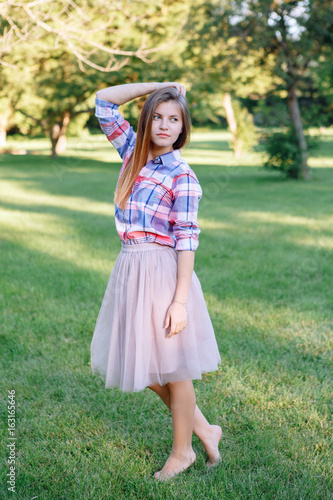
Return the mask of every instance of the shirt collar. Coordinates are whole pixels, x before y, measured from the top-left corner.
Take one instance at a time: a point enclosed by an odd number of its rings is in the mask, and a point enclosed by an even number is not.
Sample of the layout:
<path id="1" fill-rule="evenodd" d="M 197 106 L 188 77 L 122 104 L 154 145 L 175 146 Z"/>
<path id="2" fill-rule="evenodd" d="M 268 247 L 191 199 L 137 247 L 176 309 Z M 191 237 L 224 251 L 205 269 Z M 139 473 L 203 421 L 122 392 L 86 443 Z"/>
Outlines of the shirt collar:
<path id="1" fill-rule="evenodd" d="M 171 163 L 174 161 L 179 161 L 181 158 L 181 154 L 179 149 L 177 149 L 159 156 L 155 158 L 154 162 L 155 164 L 159 163 L 163 163 L 163 165 L 166 165 Z"/>

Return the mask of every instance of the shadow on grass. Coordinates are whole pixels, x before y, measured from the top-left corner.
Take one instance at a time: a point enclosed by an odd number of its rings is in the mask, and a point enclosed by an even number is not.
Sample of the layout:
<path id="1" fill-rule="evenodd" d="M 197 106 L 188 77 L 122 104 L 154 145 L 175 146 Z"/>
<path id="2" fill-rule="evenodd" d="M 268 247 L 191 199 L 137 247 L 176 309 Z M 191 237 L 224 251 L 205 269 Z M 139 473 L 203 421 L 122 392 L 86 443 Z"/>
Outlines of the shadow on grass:
<path id="1" fill-rule="evenodd" d="M 0 157 L 3 168 L 2 179 L 10 181 L 19 181 L 29 183 L 29 187 L 54 195 L 71 196 L 75 190 L 75 195 L 97 201 L 113 202 L 113 196 L 120 169 L 120 162 L 106 162 L 67 156 L 55 160 L 45 156 L 12 157 L 8 155 Z M 286 202 L 288 197 L 295 196 L 299 199 L 308 197 L 310 188 L 313 203 L 322 202 L 321 198 L 324 190 L 328 195 L 332 188 L 333 180 L 330 168 L 317 168 L 313 170 L 313 180 L 309 182 L 295 181 L 286 178 L 278 172 L 268 172 L 261 167 L 245 166 L 227 167 L 222 166 L 200 165 L 195 167 L 195 171 L 203 188 L 203 196 L 201 204 L 211 201 L 221 209 L 228 208 L 229 201 L 227 198 L 240 190 L 244 191 L 244 200 L 248 205 L 256 203 L 252 193 L 257 190 L 255 198 L 259 200 L 270 191 L 274 190 L 274 198 L 279 205 L 280 211 L 291 211 L 290 203 Z"/>
<path id="2" fill-rule="evenodd" d="M 55 160 L 48 157 L 39 156 L 37 157 L 27 157 L 19 159 L 15 156 L 3 169 L 2 180 L 21 182 L 27 183 L 29 189 L 35 189 L 41 192 L 42 194 L 47 193 L 51 195 L 73 196 L 74 191 L 76 197 L 81 197 L 101 202 L 113 202 L 113 196 L 119 173 L 120 167 L 120 163 L 114 162 L 105 163 L 107 162 L 71 157 L 62 158 Z"/>
<path id="3" fill-rule="evenodd" d="M 231 177 L 228 189 L 206 199 L 201 215 L 211 222 L 228 219 L 230 230 L 204 229 L 197 254 L 195 267 L 206 295 L 213 299 L 211 315 L 222 357 L 220 372 L 204 375 L 204 382 L 196 382 L 199 404 L 211 421 L 222 424 L 224 429 L 222 465 L 214 471 L 206 472 L 202 447 L 195 439 L 198 463 L 191 472 L 176 480 L 174 488 L 175 498 L 188 498 L 189 493 L 198 498 L 234 498 L 328 498 L 331 486 L 329 448 L 330 433 L 325 419 L 331 405 L 330 388 L 332 365 L 325 334 L 328 338 L 331 314 L 331 274 L 330 253 L 308 247 L 289 239 L 296 229 L 306 236 L 309 230 L 296 221 L 290 234 L 290 225 L 279 221 L 247 221 L 241 212 L 309 213 L 309 218 L 320 217 L 330 206 L 320 190 L 313 189 L 309 208 L 309 193 L 299 185 L 277 193 L 273 180 L 271 192 L 256 191 L 257 178 Z M 99 272 L 50 255 L 10 240 L 15 236 L 9 234 L 1 241 L 1 256 L 4 262 L 1 277 L 1 354 L 6 363 L 1 382 L 16 387 L 20 398 L 20 479 L 22 487 L 55 498 L 84 498 L 106 498 L 111 483 L 115 489 L 114 498 L 129 498 L 133 491 L 143 498 L 158 498 L 155 493 L 170 499 L 170 486 L 144 483 L 143 478 L 162 465 L 171 448 L 171 419 L 156 396 L 146 391 L 135 395 L 105 390 L 101 381 L 89 373 L 90 343 L 96 318 L 106 286 L 108 270 Z M 110 172 L 110 185 L 114 186 L 119 166 L 83 159 L 79 166 L 65 171 L 61 183 L 46 169 L 22 178 L 33 182 L 27 186 L 54 195 L 82 197 L 100 201 L 108 200 L 109 186 L 105 186 L 105 172 Z M 109 217 L 103 214 L 86 215 L 86 211 L 40 204 L 29 206 L 6 201 L 4 208 L 55 215 L 73 228 L 89 257 L 88 247 L 96 245 L 98 259 L 110 254 L 110 265 L 120 250 L 119 238 L 108 230 Z M 312 329 L 321 329 L 322 339 L 310 333 L 308 337 L 286 332 L 290 323 L 307 312 L 325 323 Z M 98 485 L 99 496 L 90 494 L 94 483 Z M 16 172 L 25 174 L 27 170 L 18 163 Z M 8 169 L 8 174 L 14 181 L 21 179 Z M 242 196 L 234 197 L 235 192 L 242 188 Z M 27 169 L 42 166 L 31 162 Z M 315 256 L 316 265 L 308 265 Z M 294 206 L 287 201 L 293 196 Z M 78 491 L 80 479 L 84 486 Z"/>
<path id="4" fill-rule="evenodd" d="M 57 335 L 61 336 L 67 331 L 72 331 L 71 338 L 79 339 L 82 333 L 81 326 L 78 331 L 64 328 L 67 321 L 77 323 L 77 304 L 96 312 L 90 316 L 90 327 L 95 318 L 106 287 L 105 275 L 50 256 L 46 253 L 28 249 L 12 242 L 3 240 L 1 244 L 1 252 L 3 256 L 7 255 L 6 268 L 2 275 L 2 289 L 9 294 L 4 300 L 10 305 L 10 324 L 14 319 L 19 322 L 10 327 L 17 331 L 24 331 L 24 324 L 30 322 L 37 339 L 47 342 L 52 339 L 52 344 L 57 343 Z M 283 309 L 304 311 L 304 302 L 320 304 L 321 315 L 329 315 L 331 311 L 331 298 L 326 296 L 331 280 L 328 276 L 326 285 L 311 289 L 311 275 L 306 287 L 304 277 L 299 277 L 294 284 L 290 293 L 290 278 L 289 274 L 281 275 L 281 270 L 275 269 L 267 251 L 266 263 L 261 255 L 260 266 L 267 266 L 268 274 L 267 280 L 261 282 L 260 288 L 257 287 L 257 271 L 252 272 L 258 262 L 256 255 L 247 254 L 247 261 L 240 263 L 237 256 L 229 255 L 228 268 L 238 267 L 233 284 L 223 285 L 228 281 L 226 270 L 214 256 L 210 259 L 201 259 L 199 253 L 196 267 L 198 276 L 202 275 L 205 293 L 212 294 L 223 304 L 225 299 L 239 302 L 241 311 L 244 307 L 254 315 L 268 310 L 268 315 L 276 308 L 282 314 L 281 328 L 286 328 L 289 317 L 283 318 Z M 276 331 L 272 337 L 260 324 L 244 325 L 239 334 L 225 318 L 221 326 L 221 316 L 213 312 L 212 317 L 217 326 L 217 339 L 224 339 L 221 330 L 226 328 L 232 336 L 232 354 L 233 359 L 243 360 L 256 359 L 274 378 L 271 357 L 284 364 L 286 370 L 292 373 L 298 372 L 304 375 L 321 373 L 321 382 L 332 368 L 332 362 L 325 352 L 312 353 L 308 345 L 297 338 L 280 338 Z M 110 269 L 120 250 L 120 241 L 115 248 L 110 247 Z M 55 321 L 52 325 L 52 338 L 44 334 L 50 329 L 48 307 L 51 307 Z M 294 244 L 290 252 L 300 255 L 300 248 Z M 302 249 L 304 259 L 311 254 L 310 250 Z M 60 322 L 56 317 L 69 314 L 68 320 L 62 317 Z M 66 311 L 67 304 L 72 304 L 73 310 Z M 15 360 L 18 353 L 15 349 L 11 351 Z M 238 283 L 237 276 L 242 279 L 245 284 Z M 12 293 L 18 291 L 14 303 Z M 220 350 L 226 353 L 226 345 Z M 214 269 L 221 269 L 218 274 Z"/>
<path id="5" fill-rule="evenodd" d="M 229 142 L 225 140 L 217 141 L 208 141 L 192 140 L 188 150 L 191 151 L 191 149 L 207 150 L 212 151 L 227 151 L 229 152 L 233 150 L 230 147 Z"/>
<path id="6" fill-rule="evenodd" d="M 199 216 L 207 219 L 213 228 L 207 229 L 203 226 L 197 258 L 197 265 L 205 267 L 203 274 L 206 283 L 213 282 L 206 287 L 221 298 L 221 290 L 243 300 L 247 295 L 261 300 L 265 295 L 267 302 L 278 304 L 284 301 L 296 307 L 304 293 L 309 297 L 326 307 L 332 294 L 327 295 L 326 285 L 329 281 L 331 272 L 329 261 L 332 254 L 330 250 L 322 246 L 315 247 L 299 244 L 294 241 L 295 235 L 301 240 L 317 233 L 315 229 L 308 229 L 307 221 L 313 221 L 316 217 L 321 225 L 323 213 L 329 215 L 331 206 L 330 196 L 323 198 L 322 191 L 314 188 L 311 193 L 311 212 L 307 209 L 308 191 L 294 190 L 294 185 L 290 191 L 283 190 L 279 193 L 245 191 L 242 198 L 233 198 L 234 185 L 229 186 L 228 196 L 223 196 L 223 189 L 215 195 L 211 196 L 206 182 L 204 188 L 206 194 L 201 202 Z M 52 214 L 58 217 L 59 221 L 65 220 L 66 227 L 72 226 L 71 234 L 75 235 L 86 249 L 96 242 L 96 247 L 108 247 L 111 239 L 117 240 L 113 214 L 108 215 L 96 213 L 89 213 L 89 207 L 74 209 L 49 204 L 45 205 L 37 202 L 30 204 L 3 202 L 0 205 L 6 209 L 30 213 Z M 35 181 L 28 187 L 33 189 L 37 186 L 45 192 L 55 195 L 67 193 L 94 198 L 88 193 L 80 193 L 80 189 L 91 191 L 92 177 L 96 180 L 96 199 L 108 202 L 109 190 L 103 196 L 105 187 L 104 176 L 96 178 L 96 172 L 89 172 L 82 181 L 82 175 L 78 173 L 78 179 L 72 177 L 68 183 L 49 183 L 51 179 L 29 177 Z M 228 221 L 229 229 L 215 230 L 214 223 L 218 226 L 219 220 Z M 281 214 L 301 216 L 301 220 L 289 218 L 288 222 L 278 219 Z M 259 219 L 261 213 L 268 214 L 273 213 L 277 218 Z M 202 247 L 212 249 L 210 253 L 200 259 Z M 284 262 L 280 262 L 282 245 L 286 254 Z M 231 271 L 232 280 L 225 273 L 226 265 Z M 321 292 L 317 284 L 320 279 L 325 286 Z M 259 277 L 262 272 L 267 278 L 265 282 Z M 237 280 L 241 280 L 241 285 L 237 287 Z M 245 217 L 248 212 L 252 212 L 249 218 Z M 221 269 L 220 273 L 215 273 L 215 269 Z M 230 288 L 231 281 L 235 290 Z M 76 185 L 79 179 L 82 185 Z M 87 234 L 92 236 L 87 241 Z M 294 202 L 297 196 L 298 205 Z M 210 210 L 213 203 L 214 211 Z M 326 233 L 331 236 L 327 228 Z"/>
<path id="7" fill-rule="evenodd" d="M 142 474 L 151 478 L 152 471 L 162 466 L 171 448 L 171 420 L 168 412 L 156 396 L 146 391 L 136 394 L 123 394 L 116 390 L 105 390 L 102 381 L 91 375 L 88 365 L 90 340 L 105 284 L 99 273 L 82 270 L 73 265 L 12 243 L 5 243 L 1 250 L 9 258 L 1 289 L 6 292 L 5 307 L 1 309 L 9 321 L 0 338 L 2 355 L 7 362 L 3 380 L 15 387 L 20 399 L 20 480 L 24 479 L 31 485 L 26 475 L 32 466 L 37 482 L 32 491 L 57 492 L 66 485 L 67 499 L 75 487 L 75 483 L 89 464 L 89 470 L 99 463 L 101 451 L 111 460 L 108 471 L 114 482 L 117 478 L 117 494 L 137 483 L 142 485 Z M 183 488 L 183 481 L 190 481 L 187 487 L 201 494 L 197 481 L 204 477 L 206 487 L 231 488 L 244 498 L 269 497 L 272 488 L 280 495 L 276 498 L 303 498 L 294 490 L 298 482 L 312 494 L 329 491 L 329 480 L 322 477 L 322 460 L 329 453 L 324 450 L 313 461 L 309 459 L 316 451 L 316 445 L 324 439 L 326 428 L 321 429 L 320 422 L 324 422 L 328 397 L 323 395 L 321 384 L 325 384 L 330 376 L 332 366 L 324 352 L 317 354 L 304 352 L 296 339 L 280 340 L 275 336 L 254 327 L 235 331 L 232 325 L 213 317 L 222 358 L 220 371 L 204 376 L 203 382 L 197 381 L 198 402 L 210 421 L 223 425 L 223 464 L 214 471 L 207 472 L 202 445 L 195 438 L 194 443 L 199 462 L 184 478 L 176 479 L 174 488 Z M 119 477 L 116 471 L 124 461 L 128 460 L 132 472 Z M 43 465 L 50 471 L 57 466 L 57 476 L 42 473 Z M 154 498 L 152 493 L 147 485 L 144 498 Z M 256 300 L 248 306 L 254 312 L 259 308 Z M 319 388 L 321 399 L 316 399 L 314 390 Z M 29 448 L 32 437 L 36 454 Z M 188 498 L 183 493 L 179 490 L 178 498 Z M 302 403 L 306 394 L 309 403 Z M 223 477 L 227 484 L 219 484 Z M 209 498 L 221 498 L 210 494 Z"/>

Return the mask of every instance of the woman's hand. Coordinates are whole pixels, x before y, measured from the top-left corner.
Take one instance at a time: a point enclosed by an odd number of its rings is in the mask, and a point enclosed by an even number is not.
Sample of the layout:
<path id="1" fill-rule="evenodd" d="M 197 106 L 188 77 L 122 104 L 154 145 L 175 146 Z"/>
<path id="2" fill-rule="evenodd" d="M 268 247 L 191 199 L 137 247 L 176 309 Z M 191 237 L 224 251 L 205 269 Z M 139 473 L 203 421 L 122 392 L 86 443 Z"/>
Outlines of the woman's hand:
<path id="1" fill-rule="evenodd" d="M 181 84 L 177 82 L 155 82 L 155 90 L 157 90 L 168 87 L 173 87 L 177 89 L 179 93 L 185 97 L 186 93 L 186 91 L 185 87 Z"/>
<path id="2" fill-rule="evenodd" d="M 181 303 L 173 302 L 169 307 L 167 313 L 164 328 L 171 326 L 170 331 L 168 338 L 170 338 L 174 335 L 179 333 L 186 327 L 187 321 L 187 312 L 185 308 Z"/>

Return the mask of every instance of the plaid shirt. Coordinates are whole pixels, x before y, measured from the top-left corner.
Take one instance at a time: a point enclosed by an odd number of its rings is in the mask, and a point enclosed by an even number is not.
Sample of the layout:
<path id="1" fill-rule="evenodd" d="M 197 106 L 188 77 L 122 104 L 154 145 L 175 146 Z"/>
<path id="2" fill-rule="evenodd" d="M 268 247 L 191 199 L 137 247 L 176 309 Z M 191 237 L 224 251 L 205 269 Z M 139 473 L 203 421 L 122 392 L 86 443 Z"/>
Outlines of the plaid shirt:
<path id="1" fill-rule="evenodd" d="M 199 244 L 198 238 L 200 231 L 197 220 L 198 207 L 202 194 L 202 189 L 194 172 L 181 157 L 180 150 L 175 150 L 158 157 L 143 167 L 135 180 L 132 190 L 124 211 L 115 204 L 115 219 L 117 232 L 122 242 L 126 244 L 135 244 L 147 242 L 153 242 L 170 246 L 178 250 L 196 250 Z M 117 150 L 123 162 L 118 178 L 118 182 L 132 155 L 135 147 L 136 135 L 129 123 L 125 120 L 118 110 L 118 105 L 96 98 L 96 115 L 99 120 L 100 125 L 107 138 Z"/>

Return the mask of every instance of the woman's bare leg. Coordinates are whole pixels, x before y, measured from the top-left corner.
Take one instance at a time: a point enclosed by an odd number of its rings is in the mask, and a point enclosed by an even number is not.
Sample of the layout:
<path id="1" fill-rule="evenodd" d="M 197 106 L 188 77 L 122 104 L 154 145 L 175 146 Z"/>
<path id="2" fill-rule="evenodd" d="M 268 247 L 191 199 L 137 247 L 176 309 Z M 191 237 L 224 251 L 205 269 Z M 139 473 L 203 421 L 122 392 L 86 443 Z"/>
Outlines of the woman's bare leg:
<path id="1" fill-rule="evenodd" d="M 173 428 L 173 444 L 171 453 L 162 470 L 154 474 L 154 478 L 163 480 L 171 478 L 189 467 L 195 460 L 196 456 L 192 448 L 192 437 L 194 421 L 194 417 L 196 402 L 192 381 L 182 381 L 168 384 L 169 390 L 169 397 Z"/>
<path id="2" fill-rule="evenodd" d="M 220 426 L 216 425 L 210 425 L 200 410 L 196 404 L 194 415 L 193 433 L 200 439 L 204 446 L 209 458 L 209 462 L 208 465 L 212 466 L 218 463 L 221 459 L 218 447 L 222 434 L 222 430 Z M 157 384 L 149 387 L 152 390 L 157 393 L 170 410 L 170 391 L 168 385 L 162 386 Z"/>

